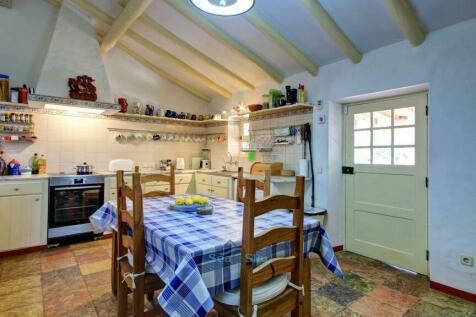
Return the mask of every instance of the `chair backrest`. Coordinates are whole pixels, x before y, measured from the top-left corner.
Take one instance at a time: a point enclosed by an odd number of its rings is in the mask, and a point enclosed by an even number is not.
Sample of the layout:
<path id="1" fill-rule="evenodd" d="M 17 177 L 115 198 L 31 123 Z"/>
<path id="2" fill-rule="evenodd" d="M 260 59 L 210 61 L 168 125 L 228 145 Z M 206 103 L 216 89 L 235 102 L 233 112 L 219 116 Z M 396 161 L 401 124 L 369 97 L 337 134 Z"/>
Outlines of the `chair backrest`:
<path id="1" fill-rule="evenodd" d="M 126 185 L 124 181 L 124 171 L 117 171 L 116 175 L 117 183 L 117 207 L 118 229 L 117 237 L 118 241 L 118 257 L 126 256 L 129 249 L 133 256 L 133 262 L 130 273 L 139 274 L 145 271 L 145 246 L 144 229 L 143 206 L 143 199 L 140 173 L 136 171 L 132 175 L 132 188 Z M 127 199 L 132 200 L 132 209 L 127 209 Z"/>
<path id="2" fill-rule="evenodd" d="M 267 197 L 259 201 L 255 201 L 256 180 L 246 180 L 246 187 L 243 218 L 242 249 L 241 262 L 240 285 L 240 312 L 245 316 L 251 316 L 253 310 L 252 305 L 252 289 L 278 275 L 286 273 L 291 273 L 291 281 L 294 285 L 303 286 L 303 232 L 304 210 L 304 177 L 298 176 L 296 179 L 295 196 L 278 195 Z M 293 210 L 293 222 L 292 226 L 286 227 L 275 227 L 268 230 L 255 236 L 254 231 L 255 218 L 276 209 L 289 209 Z M 287 257 L 280 257 L 269 259 L 254 269 L 253 265 L 253 259 L 256 252 L 268 246 L 278 243 L 288 241 L 291 243 L 291 255 Z M 303 295 L 299 291 L 298 298 Z"/>
<path id="3" fill-rule="evenodd" d="M 162 196 L 175 195 L 175 166 L 172 164 L 170 167 L 170 175 L 160 174 L 152 174 L 141 177 L 141 183 L 144 184 L 154 182 L 169 183 L 169 191 L 157 190 L 151 191 L 143 194 L 144 197 L 158 197 Z M 137 165 L 134 170 L 139 173 L 139 167 Z"/>
<path id="4" fill-rule="evenodd" d="M 246 180 L 243 175 L 243 167 L 238 167 L 237 187 L 236 201 L 244 203 L 245 198 L 244 197 L 244 192 L 246 184 Z M 257 188 L 263 191 L 263 197 L 266 197 L 270 195 L 271 189 L 270 185 L 271 183 L 271 169 L 267 169 L 266 171 L 265 169 L 265 179 L 262 181 L 256 181 L 256 188 Z"/>

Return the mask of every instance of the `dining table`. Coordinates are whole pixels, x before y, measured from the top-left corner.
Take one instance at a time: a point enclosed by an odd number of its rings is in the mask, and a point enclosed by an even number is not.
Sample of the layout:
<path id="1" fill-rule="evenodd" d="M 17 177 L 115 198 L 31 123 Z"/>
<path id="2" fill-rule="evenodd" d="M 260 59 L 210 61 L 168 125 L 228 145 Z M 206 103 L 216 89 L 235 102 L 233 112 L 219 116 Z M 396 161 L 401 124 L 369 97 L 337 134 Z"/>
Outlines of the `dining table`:
<path id="1" fill-rule="evenodd" d="M 213 208 L 213 213 L 209 215 L 201 215 L 195 212 L 171 210 L 171 204 L 177 196 L 143 198 L 145 246 L 145 256 L 148 267 L 164 281 L 165 286 L 157 298 L 158 302 L 169 316 L 205 316 L 214 307 L 213 296 L 240 286 L 241 249 L 243 213 L 243 203 L 207 195 Z M 342 278 L 343 274 L 325 230 L 317 218 L 304 217 L 304 256 L 308 257 L 310 252 L 318 254 L 323 264 L 338 277 Z M 117 225 L 117 210 L 115 201 L 108 201 L 89 217 L 95 232 L 109 231 Z M 274 227 L 292 226 L 293 216 L 289 210 L 274 210 L 255 218 L 255 235 Z M 257 251 L 253 259 L 256 266 L 271 258 L 289 256 L 291 252 L 291 242 L 282 242 Z M 130 209 L 132 203 L 128 201 Z"/>

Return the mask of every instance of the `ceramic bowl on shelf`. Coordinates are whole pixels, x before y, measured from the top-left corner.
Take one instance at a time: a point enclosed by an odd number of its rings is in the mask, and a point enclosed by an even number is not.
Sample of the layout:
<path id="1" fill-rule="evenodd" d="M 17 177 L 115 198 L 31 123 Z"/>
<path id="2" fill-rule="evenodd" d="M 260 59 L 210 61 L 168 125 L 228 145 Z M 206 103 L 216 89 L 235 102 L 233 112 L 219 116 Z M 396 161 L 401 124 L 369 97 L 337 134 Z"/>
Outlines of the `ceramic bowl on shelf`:
<path id="1" fill-rule="evenodd" d="M 263 109 L 263 105 L 259 104 L 250 104 L 252 105 L 248 105 L 248 109 L 252 112 L 258 111 Z"/>

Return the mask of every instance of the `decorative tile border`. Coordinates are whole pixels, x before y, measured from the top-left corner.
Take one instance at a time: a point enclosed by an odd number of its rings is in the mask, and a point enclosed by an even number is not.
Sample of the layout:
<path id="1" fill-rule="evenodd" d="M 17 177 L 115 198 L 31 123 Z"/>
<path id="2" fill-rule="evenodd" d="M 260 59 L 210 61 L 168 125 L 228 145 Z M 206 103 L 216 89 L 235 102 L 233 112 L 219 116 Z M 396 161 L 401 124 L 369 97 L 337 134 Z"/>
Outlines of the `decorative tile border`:
<path id="1" fill-rule="evenodd" d="M 90 108 L 98 108 L 106 110 L 112 110 L 119 111 L 120 105 L 112 103 L 101 102 L 97 102 L 82 100 L 68 98 L 58 97 L 43 95 L 29 94 L 29 101 L 32 101 L 44 103 L 50 103 L 66 105 L 78 106 Z"/>

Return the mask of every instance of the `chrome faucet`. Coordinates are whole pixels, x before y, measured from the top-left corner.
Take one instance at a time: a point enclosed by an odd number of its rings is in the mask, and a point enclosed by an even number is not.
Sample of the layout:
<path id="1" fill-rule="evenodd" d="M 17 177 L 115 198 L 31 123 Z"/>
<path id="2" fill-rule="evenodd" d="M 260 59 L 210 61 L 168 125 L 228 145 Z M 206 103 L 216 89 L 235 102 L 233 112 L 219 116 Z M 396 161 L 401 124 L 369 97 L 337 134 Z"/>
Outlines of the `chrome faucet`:
<path id="1" fill-rule="evenodd" d="M 238 160 L 233 161 L 233 157 L 231 153 L 229 152 L 227 152 L 227 158 L 229 158 L 230 159 L 226 160 L 223 158 L 224 165 L 222 167 L 223 170 L 226 171 L 227 171 L 228 164 L 229 165 L 233 165 L 238 166 L 239 164 Z"/>

